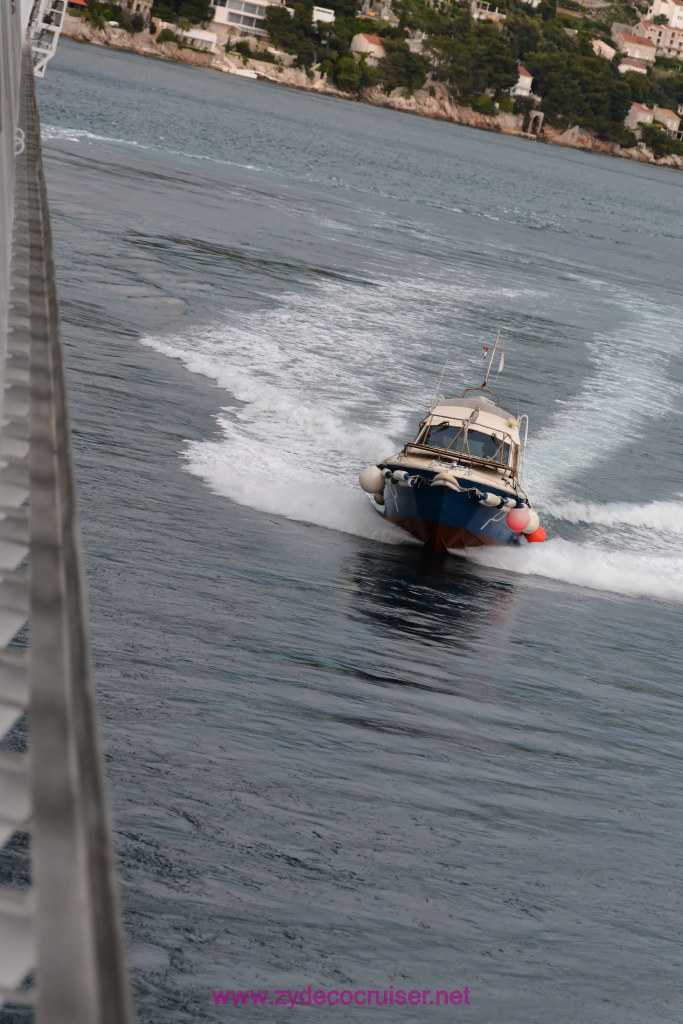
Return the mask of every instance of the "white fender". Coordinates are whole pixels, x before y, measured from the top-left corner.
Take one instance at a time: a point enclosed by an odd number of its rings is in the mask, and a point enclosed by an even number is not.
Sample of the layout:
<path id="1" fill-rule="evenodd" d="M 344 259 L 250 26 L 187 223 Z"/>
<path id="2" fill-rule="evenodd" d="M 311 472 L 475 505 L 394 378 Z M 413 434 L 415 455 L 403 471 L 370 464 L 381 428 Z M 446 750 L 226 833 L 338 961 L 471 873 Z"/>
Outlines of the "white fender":
<path id="1" fill-rule="evenodd" d="M 359 482 L 362 489 L 366 492 L 372 494 L 383 490 L 385 479 L 383 472 L 376 466 L 368 466 L 359 475 Z"/>
<path id="2" fill-rule="evenodd" d="M 524 529 L 522 532 L 525 534 L 531 534 L 535 532 L 538 528 L 540 524 L 539 517 L 535 510 L 530 508 L 529 511 L 530 520 L 528 525 Z"/>
<path id="3" fill-rule="evenodd" d="M 447 486 L 452 489 L 460 491 L 462 489 L 456 477 L 450 471 L 445 471 L 436 475 L 431 482 L 431 486 Z"/>

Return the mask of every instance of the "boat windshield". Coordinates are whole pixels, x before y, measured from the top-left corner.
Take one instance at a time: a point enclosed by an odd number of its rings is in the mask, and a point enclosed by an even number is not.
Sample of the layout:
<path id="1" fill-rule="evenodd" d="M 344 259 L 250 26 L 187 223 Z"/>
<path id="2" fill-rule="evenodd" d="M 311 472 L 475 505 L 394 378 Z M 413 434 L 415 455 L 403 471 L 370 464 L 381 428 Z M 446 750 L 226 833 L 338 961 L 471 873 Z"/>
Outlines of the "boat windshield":
<path id="1" fill-rule="evenodd" d="M 419 443 L 432 447 L 447 450 L 455 454 L 468 455 L 481 459 L 491 460 L 506 465 L 511 465 L 511 446 L 495 434 L 491 435 L 481 431 L 445 422 L 429 427 L 419 439 Z"/>

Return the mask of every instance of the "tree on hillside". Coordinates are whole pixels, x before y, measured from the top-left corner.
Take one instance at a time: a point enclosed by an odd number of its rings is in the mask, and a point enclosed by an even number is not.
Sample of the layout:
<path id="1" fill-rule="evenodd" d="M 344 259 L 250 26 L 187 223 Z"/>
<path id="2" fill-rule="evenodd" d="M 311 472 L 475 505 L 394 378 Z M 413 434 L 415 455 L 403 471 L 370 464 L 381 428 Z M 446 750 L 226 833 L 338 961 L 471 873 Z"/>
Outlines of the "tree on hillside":
<path id="1" fill-rule="evenodd" d="M 657 66 L 646 75 L 635 72 L 628 72 L 623 76 L 622 81 L 628 87 L 631 101 L 645 104 L 651 107 L 656 105 L 670 109 L 675 110 L 683 103 L 683 72 L 677 67 L 668 69 Z"/>
<path id="2" fill-rule="evenodd" d="M 452 35 L 435 37 L 429 40 L 428 51 L 432 56 L 437 77 L 448 83 L 453 93 L 463 99 L 483 94 L 488 88 L 496 92 L 512 87 L 517 80 L 517 66 L 506 40 L 497 26 L 490 22 L 475 22 L 466 11 L 453 24 Z"/>
<path id="3" fill-rule="evenodd" d="M 306 42 L 311 41 L 312 31 L 312 12 L 310 7 L 300 3 L 295 3 L 292 15 L 285 6 L 267 6 L 265 15 L 264 27 L 273 45 L 289 52 L 295 53 Z"/>
<path id="4" fill-rule="evenodd" d="M 525 63 L 527 68 L 534 77 L 533 87 L 535 92 L 542 97 L 542 107 L 550 123 L 566 126 L 574 124 L 604 135 L 608 131 L 609 125 L 621 125 L 630 107 L 631 98 L 628 85 L 620 80 L 611 64 L 602 58 L 575 53 L 542 53 L 528 54 Z"/>
<path id="5" fill-rule="evenodd" d="M 657 124 L 641 125 L 641 138 L 652 151 L 657 158 L 672 154 L 683 155 L 683 142 L 672 139 L 662 127 Z"/>
<path id="6" fill-rule="evenodd" d="M 542 28 L 542 43 L 540 49 L 545 52 L 550 53 L 575 51 L 577 47 L 577 42 L 575 37 L 568 34 L 563 24 L 554 17 L 545 21 Z"/>
<path id="7" fill-rule="evenodd" d="M 343 14 L 339 14 L 335 19 L 334 23 L 328 26 L 326 36 L 320 40 L 318 58 L 326 57 L 334 62 L 349 54 L 351 41 L 354 35 L 355 17 Z"/>
<path id="8" fill-rule="evenodd" d="M 420 54 L 412 52 L 404 40 L 396 39 L 384 39 L 383 44 L 385 51 L 385 56 L 380 59 L 377 67 L 378 79 L 387 94 L 397 88 L 403 88 L 412 93 L 424 86 L 429 65 L 428 60 Z"/>
<path id="9" fill-rule="evenodd" d="M 514 15 L 509 16 L 505 24 L 505 35 L 508 40 L 511 54 L 516 61 L 523 62 L 525 57 L 526 53 L 540 50 L 542 46 L 543 36 L 541 25 L 538 19 L 533 18 L 523 12 L 515 11 Z"/>
<path id="10" fill-rule="evenodd" d="M 333 77 L 336 85 L 342 90 L 348 92 L 352 92 L 356 91 L 360 88 L 361 74 L 360 64 L 352 57 L 348 56 L 340 59 L 333 68 Z"/>
<path id="11" fill-rule="evenodd" d="M 152 15 L 160 20 L 178 23 L 184 21 L 190 24 L 196 24 L 211 20 L 212 14 L 212 5 L 210 0 L 155 0 L 152 10 Z"/>
<path id="12" fill-rule="evenodd" d="M 317 61 L 325 65 L 325 69 L 331 72 L 339 60 L 348 55 L 356 19 L 356 0 L 340 0 L 336 5 L 337 14 L 334 23 L 315 23 L 312 18 L 313 8 L 312 0 L 303 0 L 294 4 L 292 15 L 285 6 L 267 6 L 264 26 L 270 40 L 277 47 L 296 56 L 298 64 L 308 67 Z M 333 1 L 328 0 L 328 6 L 335 8 Z"/>
<path id="13" fill-rule="evenodd" d="M 334 11 L 337 19 L 341 16 L 354 22 L 357 16 L 361 6 L 361 0 L 326 0 L 323 6 L 330 8 Z M 313 5 L 313 0 L 311 0 L 311 8 Z"/>

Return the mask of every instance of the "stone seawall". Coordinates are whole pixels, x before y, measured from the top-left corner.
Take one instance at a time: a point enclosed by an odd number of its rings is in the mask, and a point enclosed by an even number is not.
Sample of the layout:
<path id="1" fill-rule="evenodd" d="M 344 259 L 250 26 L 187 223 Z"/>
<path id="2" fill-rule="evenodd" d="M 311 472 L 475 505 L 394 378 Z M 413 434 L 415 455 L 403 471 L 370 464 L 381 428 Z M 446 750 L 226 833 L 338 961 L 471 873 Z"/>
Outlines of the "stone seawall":
<path id="1" fill-rule="evenodd" d="M 683 170 L 683 157 L 672 155 L 658 159 L 641 143 L 631 149 L 626 149 L 600 139 L 584 129 L 574 127 L 562 132 L 544 123 L 541 135 L 531 135 L 522 131 L 524 118 L 515 114 L 483 115 L 467 107 L 458 107 L 452 100 L 444 83 L 435 83 L 408 96 L 398 89 L 387 95 L 377 86 L 357 96 L 342 92 L 317 72 L 307 73 L 299 69 L 244 58 L 234 53 L 213 55 L 178 46 L 172 42 L 158 44 L 148 31 L 132 34 L 121 28 L 109 25 L 97 30 L 84 18 L 67 15 L 64 20 L 63 35 L 74 40 L 211 69 L 220 72 L 234 74 L 249 72 L 259 78 L 273 83 L 441 120 L 485 130 L 523 137 L 532 140 Z"/>

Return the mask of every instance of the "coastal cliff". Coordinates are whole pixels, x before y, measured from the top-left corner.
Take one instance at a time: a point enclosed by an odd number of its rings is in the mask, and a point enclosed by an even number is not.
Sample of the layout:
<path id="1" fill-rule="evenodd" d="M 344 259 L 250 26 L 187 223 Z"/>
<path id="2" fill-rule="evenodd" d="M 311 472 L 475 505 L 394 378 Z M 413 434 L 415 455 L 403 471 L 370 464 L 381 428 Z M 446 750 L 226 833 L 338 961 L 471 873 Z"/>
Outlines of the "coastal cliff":
<path id="1" fill-rule="evenodd" d="M 642 142 L 629 150 L 601 139 L 576 125 L 562 132 L 545 123 L 539 133 L 523 132 L 524 118 L 520 115 L 501 113 L 495 116 L 481 114 L 468 107 L 456 106 L 443 83 L 434 83 L 409 95 L 398 89 L 388 95 L 378 86 L 353 95 L 342 91 L 317 72 L 308 73 L 298 68 L 286 67 L 242 57 L 233 53 L 215 55 L 180 46 L 173 42 L 158 43 L 148 30 L 133 34 L 120 27 L 107 25 L 100 29 L 95 28 L 84 18 L 67 15 L 64 20 L 63 35 L 74 40 L 178 62 L 231 74 L 248 74 L 273 83 L 323 94 L 494 132 L 522 137 L 537 141 L 683 170 L 683 157 L 674 155 L 657 158 Z"/>

